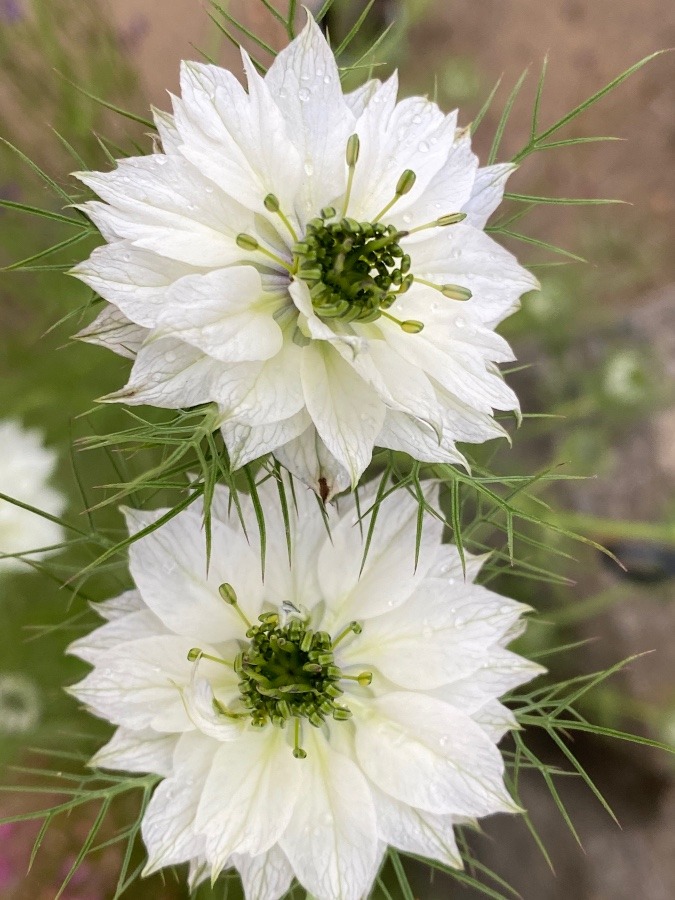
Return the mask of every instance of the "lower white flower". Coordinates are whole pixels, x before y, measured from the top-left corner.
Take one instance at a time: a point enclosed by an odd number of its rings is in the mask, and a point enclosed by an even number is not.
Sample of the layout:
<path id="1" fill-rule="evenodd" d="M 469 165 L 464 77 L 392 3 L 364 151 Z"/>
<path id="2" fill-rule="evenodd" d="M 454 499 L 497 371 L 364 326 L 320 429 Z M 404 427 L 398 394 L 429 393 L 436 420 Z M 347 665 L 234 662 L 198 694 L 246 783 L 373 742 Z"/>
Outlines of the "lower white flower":
<path id="1" fill-rule="evenodd" d="M 71 690 L 91 711 L 119 726 L 114 737 L 91 761 L 99 767 L 164 775 L 144 815 L 142 834 L 150 856 L 145 873 L 189 861 L 193 883 L 233 866 L 240 873 L 248 900 L 278 900 L 295 878 L 318 900 L 358 900 L 369 892 L 388 844 L 459 868 L 461 861 L 453 833 L 455 821 L 517 809 L 503 783 L 504 764 L 496 744 L 516 720 L 497 698 L 542 670 L 506 649 L 526 608 L 473 583 L 483 559 L 469 557 L 465 581 L 456 548 L 441 544 L 442 525 L 431 517 L 425 526 L 415 569 L 416 503 L 402 491 L 381 504 L 363 572 L 364 535 L 352 499 L 329 513 L 330 539 L 313 496 L 296 486 L 296 505 L 290 510 L 291 554 L 276 489 L 271 479 L 260 490 L 267 526 L 267 562 L 263 582 L 258 549 L 250 546 L 224 492 L 215 497 L 211 561 L 207 568 L 201 516 L 190 509 L 131 545 L 129 566 L 137 588 L 99 607 L 108 623 L 73 644 L 70 651 L 94 665 L 93 671 Z M 131 532 L 150 526 L 162 513 L 126 511 Z M 361 495 L 362 510 L 368 510 L 374 497 Z"/>
<path id="2" fill-rule="evenodd" d="M 37 431 L 25 430 L 15 421 L 0 422 L 0 493 L 54 516 L 60 515 L 65 507 L 65 498 L 47 484 L 56 464 L 56 454 L 43 446 L 41 437 Z M 12 558 L 4 554 L 24 554 L 30 551 L 53 546 L 61 542 L 64 537 L 62 526 L 0 497 L 0 573 L 27 568 L 20 558 Z M 31 554 L 30 559 L 36 559 L 45 554 Z"/>

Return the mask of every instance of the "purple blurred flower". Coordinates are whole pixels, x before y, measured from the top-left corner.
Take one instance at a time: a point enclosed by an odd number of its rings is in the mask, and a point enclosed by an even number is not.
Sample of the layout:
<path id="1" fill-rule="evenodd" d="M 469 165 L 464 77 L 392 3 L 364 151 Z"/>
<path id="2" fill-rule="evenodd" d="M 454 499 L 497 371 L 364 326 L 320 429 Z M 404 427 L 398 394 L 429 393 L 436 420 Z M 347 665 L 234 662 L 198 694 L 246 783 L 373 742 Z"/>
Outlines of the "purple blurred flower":
<path id="1" fill-rule="evenodd" d="M 12 25 L 22 20 L 25 16 L 25 12 L 20 1 L 21 0 L 0 0 L 0 20 Z"/>

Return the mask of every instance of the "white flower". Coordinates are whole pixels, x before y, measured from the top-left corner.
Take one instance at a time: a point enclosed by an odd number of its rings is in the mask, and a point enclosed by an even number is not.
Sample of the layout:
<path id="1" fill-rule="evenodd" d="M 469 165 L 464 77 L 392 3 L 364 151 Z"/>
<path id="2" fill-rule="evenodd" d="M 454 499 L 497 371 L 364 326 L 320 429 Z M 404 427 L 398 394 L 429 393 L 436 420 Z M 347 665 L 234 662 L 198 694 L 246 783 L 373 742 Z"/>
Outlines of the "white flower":
<path id="1" fill-rule="evenodd" d="M 19 423 L 12 421 L 0 422 L 0 493 L 54 516 L 60 515 L 65 507 L 65 498 L 47 483 L 56 466 L 56 454 L 43 446 L 41 437 L 37 431 L 23 429 Z M 0 554 L 18 554 L 58 544 L 64 540 L 63 530 L 59 525 L 39 515 L 0 498 Z M 4 557 L 0 559 L 0 574 L 10 571 L 27 570 L 27 566 L 19 559 Z M 31 559 L 41 558 L 44 554 L 30 554 Z"/>
<path id="2" fill-rule="evenodd" d="M 224 491 L 215 496 L 211 562 L 207 570 L 201 515 L 189 509 L 131 546 L 129 563 L 136 588 L 98 608 L 109 622 L 72 645 L 71 651 L 95 667 L 72 691 L 91 711 L 119 726 L 114 736 L 92 761 L 100 767 L 163 775 L 145 814 L 142 831 L 149 855 L 146 872 L 189 861 L 194 881 L 233 866 L 242 874 L 247 900 L 278 900 L 295 876 L 316 900 L 360 900 L 372 885 L 387 844 L 460 867 L 452 823 L 516 808 L 503 783 L 504 765 L 496 744 L 516 720 L 496 698 L 540 672 L 539 667 L 507 650 L 525 607 L 473 583 L 483 559 L 469 557 L 465 581 L 455 547 L 440 544 L 442 527 L 434 518 L 425 522 L 417 569 L 414 565 L 417 504 L 401 491 L 382 503 L 361 577 L 364 538 L 351 496 L 337 512 L 329 510 L 330 539 L 314 496 L 296 486 L 297 508 L 290 509 L 291 560 L 276 488 L 270 480 L 260 491 L 267 524 L 267 563 L 263 582 L 258 547 L 251 548 Z M 131 532 L 150 526 L 162 513 L 126 511 Z M 250 504 L 244 503 L 244 520 L 255 521 Z M 374 499 L 362 494 L 364 513 Z"/>
<path id="3" fill-rule="evenodd" d="M 466 130 L 458 130 L 456 112 L 444 116 L 436 104 L 419 96 L 397 102 L 397 75 L 343 95 L 335 58 L 313 19 L 279 56 L 262 79 L 244 52 L 248 94 L 229 71 L 210 65 L 183 63 L 180 98 L 173 97 L 173 114 L 155 113 L 163 153 L 120 160 L 114 172 L 77 175 L 103 200 L 82 205 L 108 242 L 73 272 L 111 304 L 80 336 L 136 359 L 127 386 L 107 399 L 176 409 L 215 401 L 222 416 L 222 432 L 235 468 L 270 452 L 325 498 L 355 484 L 370 461 L 374 445 L 405 451 L 420 461 L 463 462 L 454 441 L 481 443 L 505 433 L 492 417 L 493 410 L 515 410 L 519 404 L 495 366 L 513 358 L 508 344 L 493 331 L 537 281 L 482 230 L 501 199 L 512 164 L 479 167 Z"/>

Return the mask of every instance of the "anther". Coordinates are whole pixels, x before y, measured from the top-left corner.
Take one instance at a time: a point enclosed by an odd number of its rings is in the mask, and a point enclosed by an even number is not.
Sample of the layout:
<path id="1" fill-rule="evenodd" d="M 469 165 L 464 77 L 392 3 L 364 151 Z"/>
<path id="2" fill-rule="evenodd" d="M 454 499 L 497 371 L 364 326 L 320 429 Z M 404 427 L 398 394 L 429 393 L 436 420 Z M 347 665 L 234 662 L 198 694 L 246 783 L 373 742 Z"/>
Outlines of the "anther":
<path id="1" fill-rule="evenodd" d="M 346 151 L 346 161 L 349 171 L 347 184 L 341 214 L 343 218 L 346 216 L 350 200 L 353 184 L 355 169 L 359 157 L 360 149 L 360 140 L 358 134 L 352 134 L 348 139 Z"/>
<path id="2" fill-rule="evenodd" d="M 248 627 L 247 636 L 253 637 L 257 632 L 257 627 L 251 623 L 239 606 L 236 593 L 233 587 L 228 583 L 224 583 L 219 586 L 219 594 L 224 601 L 233 607 L 244 623 Z"/>
<path id="3" fill-rule="evenodd" d="M 442 216 L 435 220 L 413 228 L 409 229 L 408 234 L 416 233 L 425 230 L 432 229 L 438 227 L 445 227 L 460 223 L 466 218 L 467 214 L 462 212 Z"/>
<path id="4" fill-rule="evenodd" d="M 437 290 L 447 298 L 458 301 L 466 301 L 472 298 L 472 292 L 467 288 L 454 284 L 444 284 L 440 285 L 422 278 L 416 277 L 414 279 L 415 282 Z"/>
<path id="5" fill-rule="evenodd" d="M 356 676 L 348 675 L 341 675 L 342 679 L 356 681 L 360 686 L 365 687 L 370 686 L 372 682 L 373 678 L 372 672 L 365 671 Z"/>
<path id="6" fill-rule="evenodd" d="M 280 209 L 280 204 L 278 198 L 274 194 L 270 193 L 265 197 L 264 202 L 265 208 L 269 211 L 274 213 L 278 213 Z"/>
<path id="7" fill-rule="evenodd" d="M 278 255 L 269 250 L 261 245 L 257 239 L 245 233 L 239 233 L 236 238 L 236 243 L 239 248 L 251 252 L 258 252 L 270 258 L 276 263 L 292 274 L 292 269 L 290 265 Z M 297 239 L 295 232 L 293 233 Z"/>
<path id="8" fill-rule="evenodd" d="M 243 233 L 239 233 L 236 238 L 236 243 L 241 249 L 253 252 L 260 248 L 259 242 L 255 238 Z"/>
<path id="9" fill-rule="evenodd" d="M 381 311 L 382 316 L 396 323 L 405 333 L 412 334 L 419 334 L 423 329 L 425 324 L 417 320 L 400 320 L 385 311 Z"/>
<path id="10" fill-rule="evenodd" d="M 195 662 L 199 660 L 203 657 L 203 651 L 198 648 L 193 648 L 188 651 L 187 657 L 188 662 Z"/>
<path id="11" fill-rule="evenodd" d="M 401 198 L 411 191 L 416 181 L 416 173 L 412 170 L 408 169 L 403 172 L 398 181 L 393 199 L 381 210 L 375 218 L 376 221 L 380 221 L 386 214 Z"/>
<path id="12" fill-rule="evenodd" d="M 333 642 L 333 647 L 335 647 L 346 637 L 350 634 L 360 635 L 363 629 L 361 624 L 355 620 L 348 624 L 337 636 Z"/>

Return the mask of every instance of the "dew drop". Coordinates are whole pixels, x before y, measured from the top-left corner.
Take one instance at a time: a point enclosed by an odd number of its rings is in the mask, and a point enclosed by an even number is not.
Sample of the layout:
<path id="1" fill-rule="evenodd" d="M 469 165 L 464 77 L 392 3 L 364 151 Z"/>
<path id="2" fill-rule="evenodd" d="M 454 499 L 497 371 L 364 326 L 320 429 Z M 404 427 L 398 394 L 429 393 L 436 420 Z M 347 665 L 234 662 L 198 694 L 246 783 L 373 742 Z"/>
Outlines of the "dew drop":
<path id="1" fill-rule="evenodd" d="M 301 75 L 301 80 L 306 82 L 310 80 L 310 75 L 306 73 L 305 73 Z M 320 74 L 318 71 L 316 74 Z"/>
<path id="2" fill-rule="evenodd" d="M 283 99 L 287 96 L 287 92 L 285 88 L 280 88 L 278 92 L 278 96 Z"/>
<path id="3" fill-rule="evenodd" d="M 167 161 L 167 157 L 163 155 L 157 155 L 156 160 L 157 165 L 161 166 L 165 165 Z"/>
<path id="4" fill-rule="evenodd" d="M 304 164 L 304 169 L 306 176 L 310 176 L 314 174 L 314 166 L 312 162 L 308 160 Z"/>
<path id="5" fill-rule="evenodd" d="M 444 735 L 439 738 L 439 745 L 442 749 L 448 746 L 450 742 L 450 740 L 449 736 L 445 735 Z"/>
<path id="6" fill-rule="evenodd" d="M 499 609 L 500 614 L 506 614 L 512 611 L 512 607 L 508 605 L 504 604 L 506 605 L 502 605 Z"/>
<path id="7" fill-rule="evenodd" d="M 128 262 L 131 258 L 131 255 L 127 253 L 123 255 L 123 260 Z"/>
<path id="8" fill-rule="evenodd" d="M 432 302 L 431 306 L 431 310 L 435 312 L 436 311 L 440 308 L 438 302 Z"/>
<path id="9" fill-rule="evenodd" d="M 429 148 L 429 144 L 426 141 L 422 141 L 418 144 L 418 148 L 419 152 L 424 153 L 428 152 Z"/>
<path id="10" fill-rule="evenodd" d="M 466 325 L 466 320 L 462 317 L 461 316 L 456 318 L 455 322 L 455 326 L 458 328 L 464 328 Z"/>
<path id="11" fill-rule="evenodd" d="M 324 84 L 328 85 L 329 84 L 332 82 L 332 77 L 329 75 L 325 75 L 323 79 Z"/>
<path id="12" fill-rule="evenodd" d="M 396 605 L 396 601 L 392 599 L 391 599 L 387 602 L 387 606 L 390 608 L 394 608 Z"/>
<path id="13" fill-rule="evenodd" d="M 172 351 L 168 351 L 165 355 L 165 359 L 167 363 L 171 363 L 175 361 L 176 359 L 176 353 Z"/>
<path id="14" fill-rule="evenodd" d="M 407 213 L 402 216 L 403 220 L 406 224 L 410 224 L 412 221 L 412 215 L 409 213 Z"/>
<path id="15" fill-rule="evenodd" d="M 311 92 L 308 88 L 304 87 L 299 90 L 298 95 L 302 102 L 307 102 L 310 98 Z"/>

